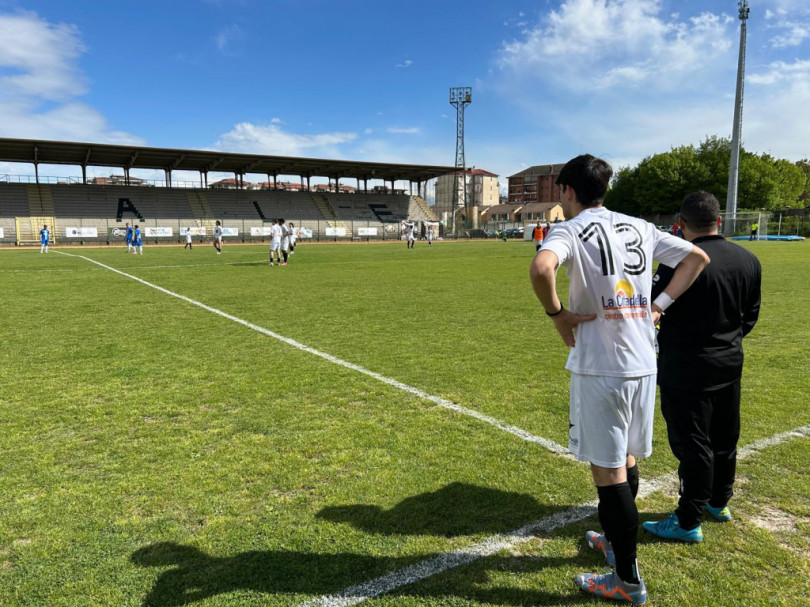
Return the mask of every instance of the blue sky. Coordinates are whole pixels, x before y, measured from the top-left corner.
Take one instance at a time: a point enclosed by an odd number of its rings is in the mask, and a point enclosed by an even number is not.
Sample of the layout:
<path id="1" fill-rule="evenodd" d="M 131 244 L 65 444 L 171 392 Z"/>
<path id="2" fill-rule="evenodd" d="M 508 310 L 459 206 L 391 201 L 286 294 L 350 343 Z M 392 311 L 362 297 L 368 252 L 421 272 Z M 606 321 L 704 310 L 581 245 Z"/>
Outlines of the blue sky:
<path id="1" fill-rule="evenodd" d="M 450 86 L 473 86 L 473 101 L 466 111 L 466 162 L 506 177 L 531 165 L 564 161 L 584 151 L 605 157 L 618 168 L 677 145 L 698 143 L 707 135 L 730 136 L 740 26 L 735 0 L 550 0 L 546 1 L 418 0 L 402 3 L 379 0 L 186 0 L 42 1 L 0 0 L 0 136 L 69 140 L 329 158 L 452 165 L 455 158 L 455 112 L 447 100 Z M 810 156 L 810 3 L 806 0 L 750 0 L 743 140 L 748 149 L 794 160 Z M 78 170 L 47 166 L 40 172 L 55 175 Z M 0 173 L 21 173 L 25 167 L 0 164 Z"/>

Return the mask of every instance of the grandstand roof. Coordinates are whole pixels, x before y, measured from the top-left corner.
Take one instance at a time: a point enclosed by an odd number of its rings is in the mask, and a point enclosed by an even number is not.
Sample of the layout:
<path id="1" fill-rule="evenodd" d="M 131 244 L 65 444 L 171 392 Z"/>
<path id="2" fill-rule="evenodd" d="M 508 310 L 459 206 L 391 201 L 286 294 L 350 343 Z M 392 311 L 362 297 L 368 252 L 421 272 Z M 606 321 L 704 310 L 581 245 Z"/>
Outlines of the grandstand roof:
<path id="1" fill-rule="evenodd" d="M 106 166 L 133 169 L 186 170 L 208 172 L 252 173 L 275 175 L 291 175 L 390 180 L 422 181 L 455 171 L 454 167 L 442 166 L 397 164 L 229 153 L 214 151 L 140 147 L 123 145 L 0 138 L 0 161 L 39 164 L 66 164 L 82 166 Z"/>

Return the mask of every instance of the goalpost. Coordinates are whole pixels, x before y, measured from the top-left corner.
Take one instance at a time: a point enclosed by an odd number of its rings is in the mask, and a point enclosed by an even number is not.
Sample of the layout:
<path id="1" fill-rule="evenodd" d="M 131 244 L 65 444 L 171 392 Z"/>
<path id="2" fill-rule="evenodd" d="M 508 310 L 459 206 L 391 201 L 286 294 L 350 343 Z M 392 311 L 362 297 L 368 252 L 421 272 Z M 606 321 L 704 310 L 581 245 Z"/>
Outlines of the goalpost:
<path id="1" fill-rule="evenodd" d="M 756 224 L 758 228 L 755 240 L 767 239 L 768 233 L 768 224 L 771 217 L 771 213 L 759 212 L 738 212 L 736 213 L 721 213 L 721 217 L 722 221 L 719 229 L 719 233 L 731 237 L 751 237 L 752 226 Z"/>
<path id="2" fill-rule="evenodd" d="M 39 245 L 41 241 L 39 231 L 43 225 L 48 225 L 50 230 L 50 240 L 51 244 L 55 244 L 56 240 L 56 223 L 54 217 L 42 216 L 33 216 L 29 217 L 15 217 L 15 226 L 18 245 Z"/>

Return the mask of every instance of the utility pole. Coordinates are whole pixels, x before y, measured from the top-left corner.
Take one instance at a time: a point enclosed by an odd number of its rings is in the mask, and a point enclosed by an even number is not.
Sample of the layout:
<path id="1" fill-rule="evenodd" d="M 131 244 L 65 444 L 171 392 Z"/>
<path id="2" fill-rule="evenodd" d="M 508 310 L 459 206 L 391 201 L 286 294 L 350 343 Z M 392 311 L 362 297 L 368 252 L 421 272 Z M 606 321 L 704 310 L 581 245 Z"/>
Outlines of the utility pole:
<path id="1" fill-rule="evenodd" d="M 456 212 L 459 207 L 467 205 L 466 165 L 464 147 L 464 115 L 465 107 L 471 103 L 471 87 L 450 87 L 450 104 L 456 108 L 457 114 L 457 130 L 455 164 L 455 172 L 452 220 L 454 233 L 456 228 Z"/>
<path id="2" fill-rule="evenodd" d="M 740 140 L 741 136 L 745 64 L 747 29 L 746 23 L 750 10 L 747 0 L 740 0 L 738 4 L 741 23 L 740 41 L 736 90 L 731 149 L 731 155 L 726 208 L 726 219 L 723 233 L 728 236 L 733 236 L 735 229 L 737 206 L 737 199 L 739 175 L 739 157 L 741 144 Z"/>

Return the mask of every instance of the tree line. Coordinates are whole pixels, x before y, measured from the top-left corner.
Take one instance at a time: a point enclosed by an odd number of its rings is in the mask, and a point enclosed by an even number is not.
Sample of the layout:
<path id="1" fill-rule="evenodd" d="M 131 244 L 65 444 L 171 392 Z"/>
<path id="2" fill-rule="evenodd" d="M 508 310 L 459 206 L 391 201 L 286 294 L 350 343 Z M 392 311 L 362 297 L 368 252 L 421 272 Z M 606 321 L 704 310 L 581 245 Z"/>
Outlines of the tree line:
<path id="1" fill-rule="evenodd" d="M 668 152 L 646 157 L 635 168 L 625 167 L 619 169 L 605 198 L 605 205 L 613 210 L 632 215 L 670 214 L 677 213 L 686 194 L 700 189 L 713 193 L 724 206 L 727 195 L 731 147 L 729 138 L 707 137 L 697 148 L 693 145 L 674 147 Z M 754 154 L 741 149 L 738 190 L 738 211 L 775 210 L 806 207 L 809 203 L 808 194 L 810 188 L 810 162 L 806 159 L 796 163 L 787 160 L 774 158 L 768 154 Z"/>

